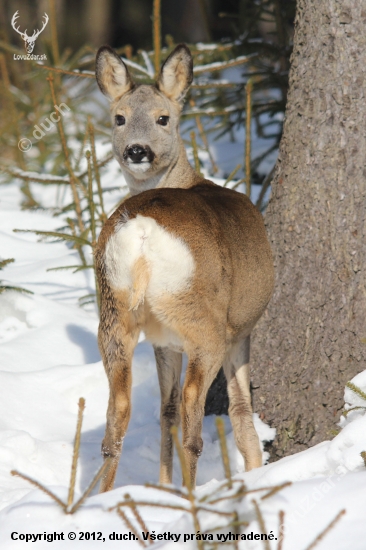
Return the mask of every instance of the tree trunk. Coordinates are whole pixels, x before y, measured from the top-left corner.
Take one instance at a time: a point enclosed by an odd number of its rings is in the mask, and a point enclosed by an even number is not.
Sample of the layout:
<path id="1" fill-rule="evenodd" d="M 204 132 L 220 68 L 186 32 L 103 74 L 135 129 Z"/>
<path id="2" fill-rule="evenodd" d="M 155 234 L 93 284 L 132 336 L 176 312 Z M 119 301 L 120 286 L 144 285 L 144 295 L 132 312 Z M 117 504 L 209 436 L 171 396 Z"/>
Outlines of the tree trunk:
<path id="1" fill-rule="evenodd" d="M 271 449 L 274 458 L 300 451 L 331 437 L 342 410 L 344 386 L 354 375 L 366 368 L 366 305 L 365 272 L 362 268 L 366 254 L 365 202 L 366 188 L 366 79 L 366 0 L 298 0 L 294 42 L 285 124 L 272 190 L 272 197 L 265 217 L 274 255 L 277 282 L 273 298 L 266 313 L 255 330 L 252 341 L 253 406 L 262 418 L 277 430 L 277 437 Z"/>

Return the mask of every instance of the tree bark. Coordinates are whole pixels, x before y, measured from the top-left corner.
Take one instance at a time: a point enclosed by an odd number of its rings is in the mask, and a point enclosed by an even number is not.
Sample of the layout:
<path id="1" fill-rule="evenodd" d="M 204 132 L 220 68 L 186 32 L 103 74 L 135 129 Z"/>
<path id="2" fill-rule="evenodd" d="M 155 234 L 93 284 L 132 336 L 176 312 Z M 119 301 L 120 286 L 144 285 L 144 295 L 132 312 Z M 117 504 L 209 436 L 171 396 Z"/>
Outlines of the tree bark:
<path id="1" fill-rule="evenodd" d="M 296 452 L 330 438 L 339 418 L 343 403 L 344 386 L 353 376 L 366 368 L 366 294 L 364 268 L 366 248 L 365 207 L 366 183 L 366 0 L 298 0 L 288 98 L 284 128 L 272 191 L 272 196 L 265 218 L 274 255 L 276 274 L 275 293 L 266 313 L 257 326 L 252 338 L 253 398 L 254 410 L 260 413 L 261 418 L 277 429 L 277 436 L 272 447 L 272 457 L 279 457 Z"/>

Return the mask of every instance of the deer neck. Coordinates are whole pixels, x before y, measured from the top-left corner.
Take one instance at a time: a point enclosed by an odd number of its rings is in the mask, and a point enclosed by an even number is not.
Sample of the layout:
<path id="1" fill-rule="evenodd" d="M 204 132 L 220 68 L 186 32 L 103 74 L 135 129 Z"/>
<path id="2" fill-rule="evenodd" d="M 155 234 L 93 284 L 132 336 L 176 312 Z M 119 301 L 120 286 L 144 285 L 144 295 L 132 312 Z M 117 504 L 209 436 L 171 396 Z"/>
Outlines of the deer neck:
<path id="1" fill-rule="evenodd" d="M 202 179 L 192 168 L 188 161 L 183 141 L 179 136 L 178 150 L 176 156 L 169 165 L 153 175 L 145 179 L 138 179 L 132 174 L 122 169 L 126 181 L 130 191 L 131 195 L 135 195 L 139 193 L 150 189 L 167 188 L 188 188 L 194 185 Z"/>

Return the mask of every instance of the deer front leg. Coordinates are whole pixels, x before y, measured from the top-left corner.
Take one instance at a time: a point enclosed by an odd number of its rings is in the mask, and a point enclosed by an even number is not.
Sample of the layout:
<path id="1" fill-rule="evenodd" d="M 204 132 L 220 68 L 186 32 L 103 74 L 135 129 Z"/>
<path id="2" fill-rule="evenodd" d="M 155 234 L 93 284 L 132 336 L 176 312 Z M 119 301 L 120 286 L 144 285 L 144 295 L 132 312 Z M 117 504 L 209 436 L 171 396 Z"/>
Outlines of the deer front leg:
<path id="1" fill-rule="evenodd" d="M 224 371 L 227 379 L 229 400 L 229 414 L 234 433 L 236 444 L 244 459 L 246 471 L 262 466 L 262 454 L 259 439 L 253 423 L 250 390 L 250 369 L 249 365 L 250 345 L 250 335 L 245 340 L 233 345 L 224 363 Z"/>
<path id="2" fill-rule="evenodd" d="M 203 446 L 203 442 L 201 437 L 205 403 L 208 390 L 221 366 L 223 359 L 223 354 L 219 353 L 203 353 L 196 353 L 195 356 L 189 359 L 183 390 L 181 413 L 182 425 L 183 450 L 191 487 L 194 488 L 196 483 L 197 461 L 202 452 Z"/>
<path id="3" fill-rule="evenodd" d="M 138 329 L 133 327 L 132 319 L 127 319 L 123 316 L 118 316 L 117 308 L 109 312 L 109 317 L 104 317 L 102 308 L 99 330 L 99 344 L 109 384 L 109 400 L 107 414 L 106 432 L 102 444 L 102 453 L 104 460 L 109 463 L 101 481 L 100 492 L 110 491 L 113 487 L 122 449 L 122 443 L 129 423 L 131 411 L 131 396 L 132 376 L 131 371 L 132 355 L 138 339 Z M 125 307 L 125 316 L 130 314 Z M 111 319 L 112 314 L 116 317 Z"/>
<path id="4" fill-rule="evenodd" d="M 166 484 L 172 483 L 173 453 L 173 445 L 171 431 L 172 426 L 179 426 L 180 422 L 180 400 L 181 396 L 180 379 L 182 364 L 182 354 L 173 351 L 167 348 L 154 347 L 155 355 L 161 395 L 161 412 L 160 416 L 161 430 L 160 474 L 159 481 Z"/>

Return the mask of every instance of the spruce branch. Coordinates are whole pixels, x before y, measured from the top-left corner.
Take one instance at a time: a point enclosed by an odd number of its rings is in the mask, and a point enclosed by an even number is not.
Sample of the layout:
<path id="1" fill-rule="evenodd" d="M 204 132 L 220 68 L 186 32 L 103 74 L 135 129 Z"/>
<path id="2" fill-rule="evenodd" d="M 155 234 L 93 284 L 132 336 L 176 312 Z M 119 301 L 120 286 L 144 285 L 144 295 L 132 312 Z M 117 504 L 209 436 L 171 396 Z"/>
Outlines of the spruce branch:
<path id="1" fill-rule="evenodd" d="M 346 384 L 346 388 L 347 387 L 350 389 L 360 397 L 364 400 L 366 401 L 366 393 L 361 390 L 360 388 L 350 381 L 349 380 Z"/>

